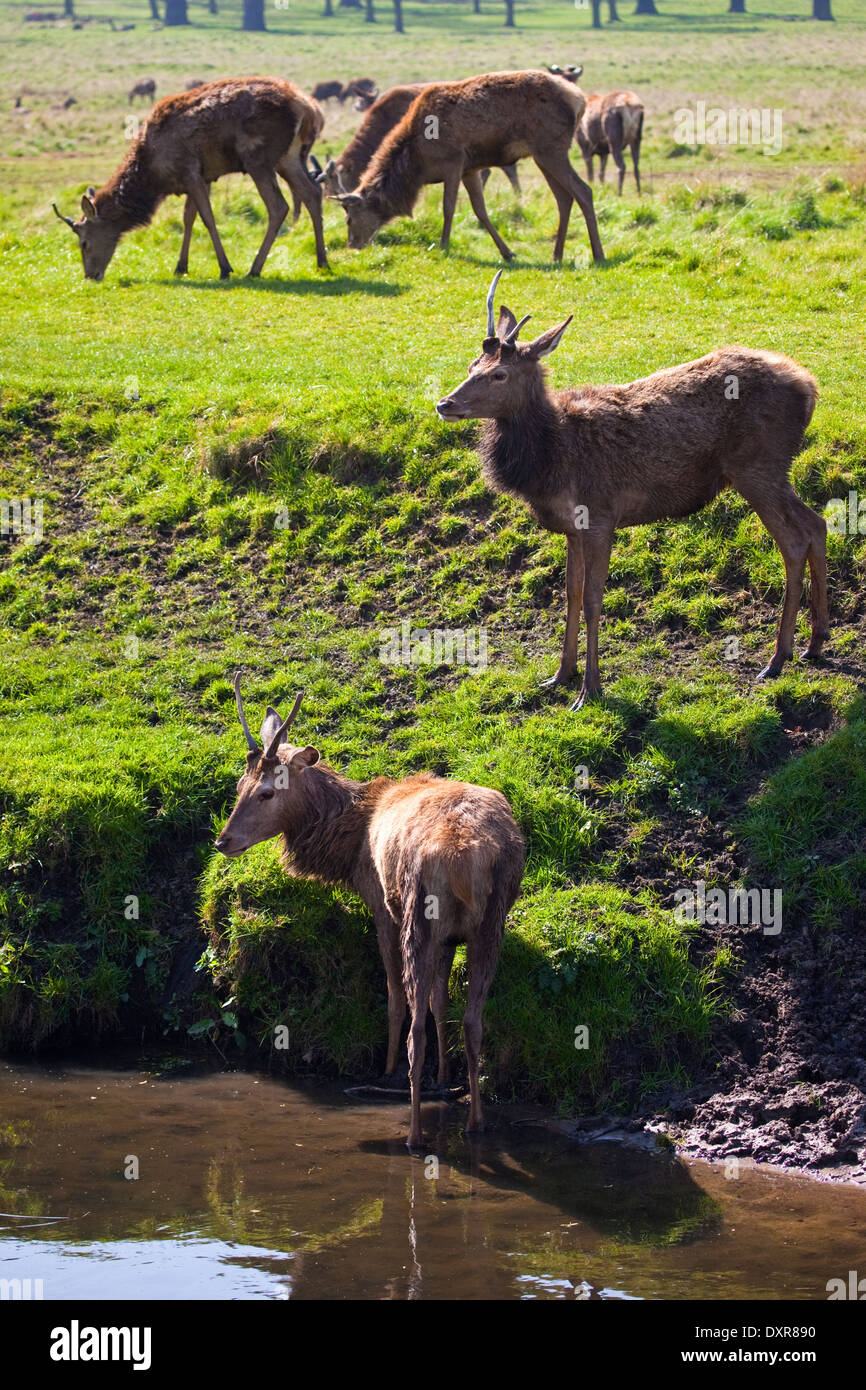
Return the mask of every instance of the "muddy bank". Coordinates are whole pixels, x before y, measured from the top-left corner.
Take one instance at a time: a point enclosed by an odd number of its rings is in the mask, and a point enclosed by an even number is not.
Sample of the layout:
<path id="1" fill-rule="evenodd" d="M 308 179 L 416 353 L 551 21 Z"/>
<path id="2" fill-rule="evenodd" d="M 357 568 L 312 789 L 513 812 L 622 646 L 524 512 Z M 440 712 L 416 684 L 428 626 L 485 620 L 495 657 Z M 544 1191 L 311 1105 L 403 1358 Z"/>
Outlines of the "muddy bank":
<path id="1" fill-rule="evenodd" d="M 749 927 L 704 928 L 703 943 L 708 949 L 724 940 L 736 954 L 740 965 L 733 1017 L 716 1031 L 703 1078 L 686 1091 L 661 1094 L 639 1119 L 670 1137 L 681 1152 L 714 1161 L 735 1158 L 806 1171 L 822 1178 L 866 1183 L 866 943 L 859 923 L 822 936 L 803 927 L 777 944 Z"/>

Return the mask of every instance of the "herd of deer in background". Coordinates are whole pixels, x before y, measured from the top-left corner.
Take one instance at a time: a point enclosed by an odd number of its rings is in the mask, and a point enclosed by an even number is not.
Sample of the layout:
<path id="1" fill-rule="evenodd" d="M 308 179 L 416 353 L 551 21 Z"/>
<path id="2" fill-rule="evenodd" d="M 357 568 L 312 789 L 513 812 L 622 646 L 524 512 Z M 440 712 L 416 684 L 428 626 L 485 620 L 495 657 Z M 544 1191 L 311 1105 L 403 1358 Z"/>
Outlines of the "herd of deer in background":
<path id="1" fill-rule="evenodd" d="M 486 334 L 467 379 L 435 407 L 443 421 L 484 420 L 479 451 L 484 476 L 494 489 L 525 501 L 542 528 L 566 536 L 566 630 L 560 666 L 549 684 L 570 682 L 576 673 L 580 613 L 585 614 L 587 646 L 582 688 L 572 710 L 601 695 L 597 634 L 615 530 L 684 517 L 703 509 L 725 488 L 737 489 L 765 525 L 784 557 L 786 587 L 774 654 L 760 675 L 776 677 L 792 654 L 806 563 L 811 575 L 811 638 L 804 657 L 818 658 L 828 634 L 825 522 L 794 493 L 789 474 L 814 408 L 818 387 L 809 372 L 782 355 L 730 346 L 625 385 L 597 385 L 550 391 L 540 362 L 557 348 L 571 319 L 521 344 L 521 321 L 505 304 L 493 313 L 498 271 L 488 292 Z M 410 213 L 423 185 L 443 183 L 443 248 L 447 246 L 460 183 L 503 259 L 512 255 L 485 211 L 484 181 L 491 168 L 503 168 L 519 192 L 516 163 L 532 157 L 554 194 L 559 213 L 553 259 L 561 261 L 572 203 L 581 207 L 595 260 L 604 258 L 590 188 L 574 171 L 568 152 L 576 139 L 592 182 L 594 158 L 615 160 L 622 192 L 625 148 L 631 150 L 637 191 L 644 106 L 632 91 L 586 96 L 576 83 L 582 69 L 573 65 L 395 87 L 380 95 L 371 78 L 320 84 L 313 97 L 343 102 L 354 95 L 365 117 L 343 153 L 322 168 L 310 153 L 325 124 L 320 102 L 278 78 L 245 78 L 198 84 L 158 102 L 117 173 L 99 190 L 88 189 L 79 221 L 63 218 L 78 237 L 86 276 L 100 280 L 124 231 L 146 224 L 167 194 L 185 194 L 184 231 L 177 273 L 186 273 L 192 225 L 199 214 L 210 233 L 222 277 L 232 273 L 212 213 L 208 188 L 224 174 L 243 171 L 252 177 L 268 211 L 267 229 L 249 274 L 258 275 L 289 208 L 276 183 L 280 175 L 314 222 L 318 265 L 327 265 L 322 227 L 322 194 L 338 199 L 346 214 L 350 247 L 364 246 L 386 220 Z M 393 1073 L 407 1005 L 411 1149 L 422 1144 L 420 1101 L 428 1002 L 437 1026 L 440 1086 L 447 1083 L 446 993 L 456 944 L 467 944 L 468 998 L 463 1024 L 470 1090 L 469 1131 L 481 1128 L 479 1061 L 482 1011 L 499 956 L 505 920 L 520 888 L 524 845 L 507 802 L 498 792 L 423 774 L 400 781 L 351 782 L 323 764 L 316 748 L 287 743 L 301 697 L 285 721 L 269 706 L 258 744 L 249 730 L 236 676 L 235 701 L 249 750 L 236 804 L 215 846 L 229 857 L 280 834 L 287 870 L 354 888 L 372 910 L 388 985 L 388 1073 Z M 153 96 L 151 80 L 137 83 L 128 96 Z"/>

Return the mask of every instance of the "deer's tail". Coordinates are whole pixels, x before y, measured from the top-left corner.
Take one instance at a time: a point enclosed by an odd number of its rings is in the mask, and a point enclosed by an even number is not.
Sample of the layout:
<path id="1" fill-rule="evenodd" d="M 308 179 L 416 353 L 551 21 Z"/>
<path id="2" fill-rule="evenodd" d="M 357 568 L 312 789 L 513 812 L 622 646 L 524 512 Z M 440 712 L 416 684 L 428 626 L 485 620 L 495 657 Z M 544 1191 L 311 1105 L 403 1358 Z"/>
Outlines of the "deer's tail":
<path id="1" fill-rule="evenodd" d="M 408 991 L 418 977 L 418 966 L 428 925 L 426 915 L 427 902 L 420 870 L 417 866 L 405 872 L 401 885 L 402 916 L 401 931 L 401 951 L 403 966 L 404 985 Z"/>

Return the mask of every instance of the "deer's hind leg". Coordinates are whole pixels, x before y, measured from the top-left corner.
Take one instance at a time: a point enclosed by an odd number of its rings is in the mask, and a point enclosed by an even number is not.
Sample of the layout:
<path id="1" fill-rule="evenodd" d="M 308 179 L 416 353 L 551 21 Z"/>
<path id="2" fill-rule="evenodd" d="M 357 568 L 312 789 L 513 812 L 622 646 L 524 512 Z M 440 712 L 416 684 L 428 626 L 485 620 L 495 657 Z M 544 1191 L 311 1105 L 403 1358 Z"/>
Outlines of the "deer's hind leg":
<path id="1" fill-rule="evenodd" d="M 472 208 L 480 225 L 487 231 L 505 260 L 511 260 L 513 256 L 511 250 L 497 232 L 487 212 L 483 191 L 483 181 L 479 171 L 472 171 L 464 174 L 463 183 L 469 197 Z"/>
<path id="2" fill-rule="evenodd" d="M 328 269 L 328 262 L 324 239 L 322 216 L 322 189 L 312 178 L 298 155 L 289 150 L 277 166 L 277 171 L 290 188 L 293 198 L 293 206 L 299 202 L 305 206 L 313 223 L 316 250 L 317 266 L 321 269 Z"/>
<path id="3" fill-rule="evenodd" d="M 569 192 L 580 208 L 586 224 L 593 256 L 596 261 L 604 261 L 604 255 L 594 209 L 593 194 L 588 184 L 577 175 L 568 157 L 567 150 L 552 149 L 534 153 L 533 158 L 543 174 L 552 176 L 554 180 Z M 561 259 L 562 250 L 554 259 Z M 557 245 L 561 242 L 558 234 Z"/>
<path id="4" fill-rule="evenodd" d="M 573 200 L 572 193 L 550 174 L 542 168 L 542 173 L 552 192 L 556 201 L 559 215 L 559 219 L 555 241 L 553 258 L 555 262 L 561 261 L 564 251 Z"/>
<path id="5" fill-rule="evenodd" d="M 450 1079 L 450 1065 L 447 1030 L 448 990 L 452 964 L 457 942 L 452 940 L 443 943 L 436 968 L 430 1003 L 436 1026 L 438 1050 L 438 1084 L 443 1087 L 447 1085 Z"/>
<path id="6" fill-rule="evenodd" d="M 385 1074 L 392 1075 L 396 1068 L 402 1028 L 406 1013 L 406 998 L 403 982 L 403 971 L 399 940 L 399 927 L 383 903 L 374 913 L 379 949 L 386 973 L 388 1020 L 388 1044 Z"/>
<path id="7" fill-rule="evenodd" d="M 777 631 L 776 646 L 772 658 L 759 674 L 758 679 L 778 677 L 785 661 L 792 658 L 797 616 L 803 589 L 806 563 L 813 545 L 818 546 L 818 534 L 810 519 L 821 520 L 804 505 L 787 481 L 770 497 L 763 490 L 758 495 L 749 483 L 742 487 L 739 481 L 733 483 L 751 505 L 778 546 L 785 566 L 786 582 L 782 611 Z M 826 591 L 825 572 L 821 569 L 820 557 L 816 557 L 816 566 L 819 571 L 819 593 L 813 596 L 813 640 L 817 638 L 817 629 L 826 630 Z M 821 637 L 811 655 L 817 655 L 822 641 Z"/>

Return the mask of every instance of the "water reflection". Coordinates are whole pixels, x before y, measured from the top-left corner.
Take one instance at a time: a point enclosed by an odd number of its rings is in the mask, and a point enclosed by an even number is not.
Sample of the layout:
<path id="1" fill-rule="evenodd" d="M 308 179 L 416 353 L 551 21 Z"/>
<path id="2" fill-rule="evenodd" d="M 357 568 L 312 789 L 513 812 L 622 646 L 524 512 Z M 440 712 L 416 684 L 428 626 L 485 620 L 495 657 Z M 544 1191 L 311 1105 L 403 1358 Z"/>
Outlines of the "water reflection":
<path id="1" fill-rule="evenodd" d="M 265 1077 L 235 1073 L 159 1076 L 101 1069 L 8 1066 L 0 1070 L 0 1261 L 0 1279 L 43 1279 L 44 1297 L 475 1299 L 825 1297 L 826 1280 L 856 1264 L 866 1233 L 866 1193 L 745 1170 L 735 1183 L 710 1168 L 606 1144 L 575 1145 L 513 1123 L 515 1113 L 491 1106 L 491 1131 L 469 1143 L 459 1106 L 425 1105 L 427 1157 L 409 1157 L 404 1146 L 405 1107 L 348 1101 L 341 1091 L 292 1087 Z"/>

